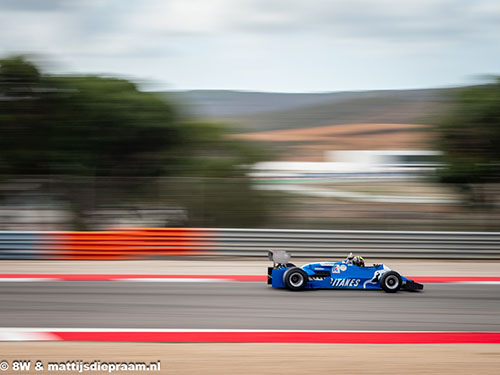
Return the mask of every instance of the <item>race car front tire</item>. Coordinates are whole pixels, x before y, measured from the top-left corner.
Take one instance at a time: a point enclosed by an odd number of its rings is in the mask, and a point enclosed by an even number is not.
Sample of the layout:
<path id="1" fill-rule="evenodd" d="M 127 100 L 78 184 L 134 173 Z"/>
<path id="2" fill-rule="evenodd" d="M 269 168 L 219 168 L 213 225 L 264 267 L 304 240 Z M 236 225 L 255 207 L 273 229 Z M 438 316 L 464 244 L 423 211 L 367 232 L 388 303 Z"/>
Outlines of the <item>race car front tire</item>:
<path id="1" fill-rule="evenodd" d="M 385 292 L 390 293 L 395 293 L 401 288 L 402 284 L 402 279 L 400 275 L 396 272 L 394 271 L 389 271 L 385 273 L 384 273 L 381 279 L 380 283 L 381 287 Z"/>
<path id="2" fill-rule="evenodd" d="M 308 276 L 306 272 L 300 268 L 294 267 L 286 271 L 283 276 L 283 281 L 285 285 L 289 290 L 294 291 L 299 291 L 304 290 L 308 281 Z"/>

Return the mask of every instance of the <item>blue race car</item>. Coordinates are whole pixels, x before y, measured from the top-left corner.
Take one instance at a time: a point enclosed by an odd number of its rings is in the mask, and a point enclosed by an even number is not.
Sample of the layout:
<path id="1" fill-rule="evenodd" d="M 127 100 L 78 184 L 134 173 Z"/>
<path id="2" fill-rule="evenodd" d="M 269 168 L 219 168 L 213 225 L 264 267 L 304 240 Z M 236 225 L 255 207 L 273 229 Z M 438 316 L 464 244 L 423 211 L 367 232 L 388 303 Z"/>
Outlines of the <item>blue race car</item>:
<path id="1" fill-rule="evenodd" d="M 289 262 L 291 255 L 284 251 L 269 251 L 269 260 L 273 261 L 273 267 L 268 267 L 268 284 L 275 288 L 284 288 L 294 291 L 300 291 L 306 289 L 381 289 L 388 293 L 394 293 L 401 289 L 411 291 L 423 290 L 423 285 L 407 278 L 381 264 L 375 264 L 371 266 L 365 266 L 363 258 L 351 254 L 344 260 L 336 262 L 323 262 L 307 264 L 299 268 Z"/>

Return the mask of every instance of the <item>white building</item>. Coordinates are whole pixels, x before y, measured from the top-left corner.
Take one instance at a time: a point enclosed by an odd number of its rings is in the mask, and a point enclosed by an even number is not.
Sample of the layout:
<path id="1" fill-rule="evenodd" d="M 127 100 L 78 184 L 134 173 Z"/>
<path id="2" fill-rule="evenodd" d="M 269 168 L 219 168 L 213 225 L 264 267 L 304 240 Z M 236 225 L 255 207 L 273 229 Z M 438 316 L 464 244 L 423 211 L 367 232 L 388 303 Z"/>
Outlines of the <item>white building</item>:
<path id="1" fill-rule="evenodd" d="M 263 162 L 255 164 L 251 175 L 258 178 L 267 177 L 338 177 L 375 176 L 380 177 L 394 175 L 410 175 L 432 173 L 440 165 L 439 158 L 442 152 L 426 150 L 344 150 L 340 151 L 329 151 L 325 153 L 325 162 Z"/>

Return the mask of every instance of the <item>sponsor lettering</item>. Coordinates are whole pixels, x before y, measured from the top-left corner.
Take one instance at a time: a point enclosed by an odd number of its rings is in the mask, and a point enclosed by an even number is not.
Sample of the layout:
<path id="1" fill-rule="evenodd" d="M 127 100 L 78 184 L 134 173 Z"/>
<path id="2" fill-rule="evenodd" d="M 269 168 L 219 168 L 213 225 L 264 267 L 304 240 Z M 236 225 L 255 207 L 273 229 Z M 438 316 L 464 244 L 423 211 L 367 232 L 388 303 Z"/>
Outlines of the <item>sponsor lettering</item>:
<path id="1" fill-rule="evenodd" d="M 359 279 L 331 279 L 331 283 L 330 281 L 332 287 L 356 287 L 360 284 L 361 280 Z"/>

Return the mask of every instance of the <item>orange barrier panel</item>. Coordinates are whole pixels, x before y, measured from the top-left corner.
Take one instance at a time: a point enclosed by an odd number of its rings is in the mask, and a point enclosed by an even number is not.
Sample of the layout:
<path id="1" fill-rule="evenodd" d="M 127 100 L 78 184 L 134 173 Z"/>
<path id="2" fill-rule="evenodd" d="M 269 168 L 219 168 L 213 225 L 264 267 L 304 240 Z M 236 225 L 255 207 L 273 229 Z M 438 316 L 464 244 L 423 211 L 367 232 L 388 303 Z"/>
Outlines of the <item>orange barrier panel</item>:
<path id="1" fill-rule="evenodd" d="M 52 232 L 47 243 L 47 250 L 54 249 L 53 257 L 60 259 L 140 259 L 169 255 L 205 255 L 209 253 L 209 248 L 216 238 L 210 231 L 194 228 L 129 228 L 121 230 L 94 232 Z"/>

